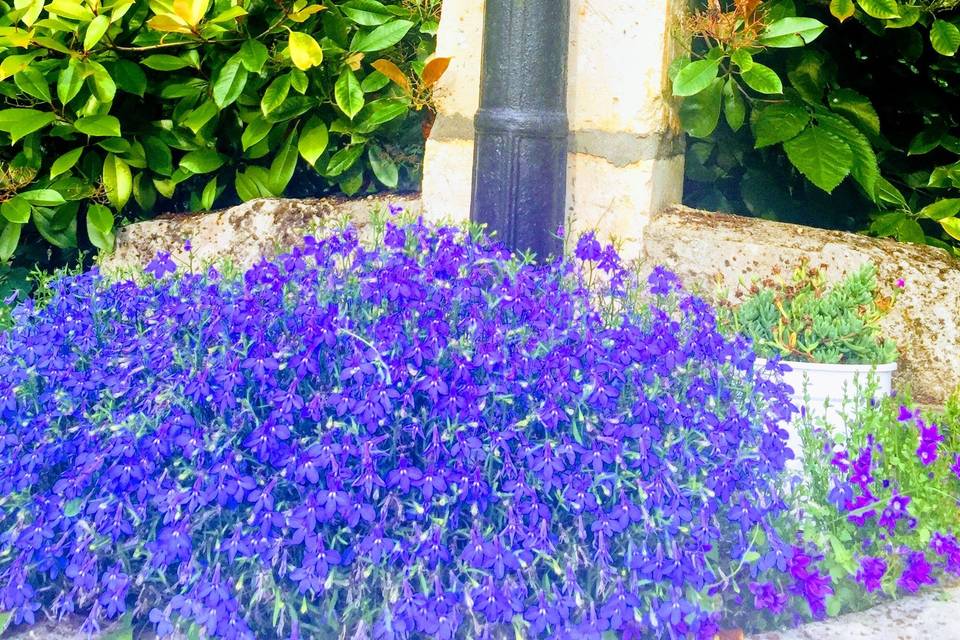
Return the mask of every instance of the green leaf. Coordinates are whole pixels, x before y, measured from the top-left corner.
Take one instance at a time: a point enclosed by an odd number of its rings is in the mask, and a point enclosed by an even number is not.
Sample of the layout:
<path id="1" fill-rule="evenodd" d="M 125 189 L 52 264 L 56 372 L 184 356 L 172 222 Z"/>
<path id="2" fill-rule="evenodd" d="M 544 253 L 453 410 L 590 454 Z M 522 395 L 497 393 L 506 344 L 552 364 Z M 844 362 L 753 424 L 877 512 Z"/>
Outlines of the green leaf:
<path id="1" fill-rule="evenodd" d="M 323 121 L 315 117 L 310 120 L 305 127 L 298 141 L 298 149 L 301 156 L 312 166 L 313 166 L 326 149 L 329 142 L 329 135 L 327 126 Z"/>
<path id="2" fill-rule="evenodd" d="M 743 126 L 746 116 L 746 104 L 739 86 L 733 78 L 729 78 L 725 84 L 723 90 L 723 104 L 724 114 L 727 124 L 734 131 L 738 131 Z"/>
<path id="3" fill-rule="evenodd" d="M 372 170 L 376 178 L 386 187 L 393 189 L 397 187 L 399 180 L 399 169 L 396 163 L 382 148 L 375 146 L 369 149 L 368 154 L 368 158 Z"/>
<path id="4" fill-rule="evenodd" d="M 86 71 L 75 58 L 71 58 L 66 67 L 60 71 L 57 83 L 57 97 L 64 106 L 71 101 L 79 92 L 87 75 Z"/>
<path id="5" fill-rule="evenodd" d="M 787 17 L 776 21 L 769 25 L 760 35 L 760 42 L 765 46 L 781 48 L 799 47 L 812 42 L 826 29 L 826 25 L 816 19 L 804 17 Z"/>
<path id="6" fill-rule="evenodd" d="M 390 84 L 391 80 L 389 77 L 378 71 L 374 71 L 366 76 L 361 83 L 361 87 L 364 93 L 370 93 L 378 91 Z"/>
<path id="7" fill-rule="evenodd" d="M 899 225 L 905 217 L 904 212 L 890 212 L 878 216 L 873 220 L 868 230 L 879 237 L 889 237 L 895 235 Z"/>
<path id="8" fill-rule="evenodd" d="M 960 240 L 960 219 L 956 218 L 948 218 L 939 221 L 946 233 L 955 239 Z"/>
<path id="9" fill-rule="evenodd" d="M 949 198 L 937 201 L 925 207 L 918 212 L 919 217 L 940 221 L 946 218 L 954 217 L 960 214 L 960 198 Z"/>
<path id="10" fill-rule="evenodd" d="M 115 235 L 113 231 L 113 214 L 108 208 L 102 205 L 95 204 L 88 208 L 86 221 L 87 235 L 93 245 L 104 252 L 112 252 L 115 244 Z"/>
<path id="11" fill-rule="evenodd" d="M 112 211 L 106 206 L 99 204 L 91 204 L 87 210 L 87 216 L 88 224 L 92 225 L 102 233 L 105 234 L 109 233 L 113 230 L 115 221 Z"/>
<path id="12" fill-rule="evenodd" d="M 926 236 L 921 226 L 916 220 L 909 218 L 904 218 L 898 226 L 896 235 L 897 239 L 903 242 L 909 242 L 917 244 L 925 244 L 926 240 Z"/>
<path id="13" fill-rule="evenodd" d="M 342 174 L 352 167 L 359 159 L 362 155 L 365 148 L 362 144 L 346 146 L 331 157 L 324 173 L 328 177 L 336 177 Z"/>
<path id="14" fill-rule="evenodd" d="M 34 207 L 32 217 L 33 225 L 48 242 L 60 248 L 67 249 L 77 246 L 76 228 L 77 224 L 76 215 L 77 206 L 64 206 L 56 209 L 41 207 Z"/>
<path id="15" fill-rule="evenodd" d="M 673 84 L 673 95 L 682 97 L 695 95 L 709 87 L 717 76 L 719 72 L 719 60 L 705 59 L 691 62 L 680 69 Z"/>
<path id="16" fill-rule="evenodd" d="M 358 123 L 357 130 L 362 133 L 369 133 L 375 130 L 383 124 L 408 113 L 410 104 L 407 98 L 385 98 L 368 103 L 358 115 Z"/>
<path id="17" fill-rule="evenodd" d="M 54 113 L 24 108 L 12 108 L 0 110 L 0 130 L 9 134 L 11 138 L 11 142 L 15 142 L 26 136 L 47 126 L 56 119 Z"/>
<path id="18" fill-rule="evenodd" d="M 268 115 L 285 101 L 290 89 L 290 78 L 287 74 L 276 78 L 266 89 L 261 100 L 261 110 L 264 115 Z"/>
<path id="19" fill-rule="evenodd" d="M 109 202 L 119 211 L 128 201 L 132 192 L 132 175 L 129 165 L 123 160 L 111 153 L 104 159 L 103 174 L 103 180 Z"/>
<path id="20" fill-rule="evenodd" d="M 833 191 L 851 171 L 853 163 L 853 153 L 849 145 L 838 136 L 820 127 L 813 126 L 807 128 L 796 137 L 784 143 L 784 148 L 791 163 L 812 183 L 828 193 Z"/>
<path id="21" fill-rule="evenodd" d="M 264 139 L 269 133 L 273 125 L 264 118 L 257 117 L 247 125 L 241 137 L 241 142 L 242 150 L 245 151 L 254 146 Z"/>
<path id="22" fill-rule="evenodd" d="M 70 170 L 78 161 L 83 151 L 83 147 L 78 147 L 60 156 L 51 164 L 50 177 L 52 179 Z"/>
<path id="23" fill-rule="evenodd" d="M 877 158 L 869 139 L 847 119 L 841 116 L 827 113 L 817 113 L 818 123 L 823 129 L 838 136 L 849 146 L 853 153 L 851 175 L 858 182 L 869 197 L 874 198 L 876 191 L 876 184 L 880 174 Z"/>
<path id="24" fill-rule="evenodd" d="M 861 7 L 866 14 L 874 18 L 883 19 L 897 18 L 900 16 L 898 3 L 894 0 L 857 0 L 857 4 Z"/>
<path id="25" fill-rule="evenodd" d="M 145 57 L 141 64 L 151 69 L 159 71 L 173 71 L 189 67 L 194 66 L 190 61 L 181 57 L 165 54 L 156 54 Z"/>
<path id="26" fill-rule="evenodd" d="M 182 125 L 188 128 L 196 134 L 212 119 L 219 113 L 219 109 L 213 100 L 206 100 L 198 107 L 185 116 L 182 121 Z"/>
<path id="27" fill-rule="evenodd" d="M 205 186 L 201 194 L 200 200 L 201 206 L 203 210 L 211 210 L 218 194 L 218 181 L 215 175 Z"/>
<path id="28" fill-rule="evenodd" d="M 920 7 L 911 5 L 899 5 L 900 17 L 893 19 L 889 19 L 885 21 L 884 26 L 887 29 L 902 29 L 910 27 L 916 24 L 922 15 Z"/>
<path id="29" fill-rule="evenodd" d="M 83 498 L 76 498 L 67 502 L 64 507 L 64 515 L 68 518 L 73 518 L 80 514 L 83 503 Z"/>
<path id="30" fill-rule="evenodd" d="M 414 25 L 412 21 L 402 20 L 396 20 L 380 26 L 368 33 L 358 35 L 350 46 L 351 51 L 362 52 L 372 52 L 384 50 L 400 42 Z"/>
<path id="31" fill-rule="evenodd" d="M 940 54 L 946 56 L 954 56 L 960 48 L 960 29 L 952 23 L 941 19 L 935 19 L 930 29 L 930 41 L 935 51 Z"/>
<path id="32" fill-rule="evenodd" d="M 830 0 L 830 4 L 829 6 L 831 14 L 838 19 L 841 23 L 855 14 L 855 6 L 852 0 Z"/>
<path id="33" fill-rule="evenodd" d="M 64 204 L 66 201 L 60 192 L 54 189 L 47 188 L 45 189 L 37 189 L 23 192 L 18 196 L 35 206 L 54 207 Z"/>
<path id="34" fill-rule="evenodd" d="M 221 167 L 225 161 L 225 157 L 213 149 L 204 149 L 188 153 L 180 160 L 180 167 L 185 170 L 193 174 L 203 174 L 215 171 Z"/>
<path id="35" fill-rule="evenodd" d="M 738 66 L 738 67 L 742 72 L 750 68 L 754 63 L 752 55 L 745 49 L 736 49 L 731 55 L 731 61 Z"/>
<path id="36" fill-rule="evenodd" d="M 86 64 L 89 66 L 90 70 L 91 89 L 101 103 L 108 104 L 114 99 L 116 93 L 117 87 L 115 82 L 110 74 L 104 66 L 92 60 L 87 60 Z"/>
<path id="37" fill-rule="evenodd" d="M 3 229 L 0 232 L 0 262 L 5 262 L 13 256 L 19 243 L 22 226 L 22 224 L 8 222 L 3 225 Z M 0 613 L 0 635 L 6 629 L 10 621 L 11 613 Z"/>
<path id="38" fill-rule="evenodd" d="M 110 137 L 121 137 L 121 127 L 119 119 L 110 115 L 95 115 L 79 119 L 74 123 L 74 127 L 80 132 L 89 136 Z"/>
<path id="39" fill-rule="evenodd" d="M 270 179 L 267 185 L 272 192 L 278 196 L 282 195 L 291 180 L 296 168 L 299 157 L 295 131 L 287 139 L 274 157 L 270 167 Z"/>
<path id="40" fill-rule="evenodd" d="M 242 63 L 248 72 L 258 74 L 262 71 L 264 65 L 269 58 L 269 52 L 266 46 L 256 39 L 248 39 L 242 45 L 239 52 L 239 56 Z"/>
<path id="41" fill-rule="evenodd" d="M 112 73 L 119 89 L 131 94 L 143 97 L 146 91 L 147 85 L 147 81 L 145 73 L 139 65 L 129 60 L 121 59 L 114 62 L 111 68 Z"/>
<path id="42" fill-rule="evenodd" d="M 881 176 L 877 181 L 876 190 L 877 200 L 894 205 L 902 209 L 908 209 L 908 204 L 902 193 L 891 183 Z"/>
<path id="43" fill-rule="evenodd" d="M 231 104 L 240 96 L 246 84 L 248 73 L 239 56 L 232 56 L 220 70 L 213 84 L 212 93 L 216 105 L 222 109 Z"/>
<path id="44" fill-rule="evenodd" d="M 144 148 L 146 159 L 152 171 L 159 174 L 169 176 L 173 173 L 172 155 L 169 146 L 157 137 L 153 136 L 148 136 L 141 140 Z"/>
<path id="45" fill-rule="evenodd" d="M 829 93 L 828 104 L 832 110 L 849 118 L 862 130 L 869 135 L 880 136 L 880 119 L 869 98 L 855 91 L 848 89 L 838 89 Z"/>
<path id="46" fill-rule="evenodd" d="M 757 62 L 741 73 L 741 77 L 748 86 L 756 91 L 766 94 L 783 94 L 783 88 L 782 82 L 774 70 Z"/>
<path id="47" fill-rule="evenodd" d="M 707 88 L 700 92 L 684 99 L 680 107 L 680 117 L 682 128 L 692 136 L 702 138 L 709 136 L 716 128 L 720 116 L 722 101 L 723 80 L 716 77 Z"/>
<path id="48" fill-rule="evenodd" d="M 14 81 L 18 88 L 29 95 L 45 102 L 52 102 L 52 96 L 46 79 L 43 74 L 35 67 L 29 67 L 14 75 Z"/>
<path id="49" fill-rule="evenodd" d="M 305 94 L 309 86 L 309 79 L 306 73 L 298 69 L 292 69 L 289 73 L 290 87 L 302 95 Z"/>
<path id="50" fill-rule="evenodd" d="M 911 142 L 908 149 L 908 155 L 922 155 L 931 152 L 940 146 L 946 132 L 942 127 L 935 126 L 922 130 Z"/>
<path id="51" fill-rule="evenodd" d="M 388 8 L 381 3 L 375 0 L 355 0 L 343 4 L 340 8 L 345 16 L 355 23 L 362 26 L 373 27 L 381 25 L 388 21 L 393 17 Z"/>
<path id="52" fill-rule="evenodd" d="M 301 115 L 316 106 L 316 99 L 306 96 L 293 96 L 288 98 L 278 107 L 270 112 L 267 116 L 268 121 L 274 123 L 286 121 Z"/>
<path id="53" fill-rule="evenodd" d="M 354 74 L 349 68 L 345 68 L 338 79 L 335 85 L 335 99 L 337 104 L 344 113 L 351 119 L 358 114 L 365 104 L 364 94 Z"/>
<path id="54" fill-rule="evenodd" d="M 772 104 L 758 111 L 757 119 L 753 124 L 753 129 L 756 149 L 787 141 L 795 137 L 806 127 L 810 120 L 810 115 L 805 108 L 790 103 Z"/>
<path id="55" fill-rule="evenodd" d="M 259 198 L 266 198 L 275 196 L 266 184 L 269 179 L 269 175 L 266 170 L 261 167 L 251 166 L 244 172 L 237 172 L 235 180 L 235 187 L 239 196 L 242 200 L 247 201 Z"/>
<path id="56" fill-rule="evenodd" d="M 0 204 L 0 213 L 8 222 L 21 224 L 29 222 L 32 209 L 30 204 L 22 197 L 18 195 L 7 200 Z"/>
<path id="57" fill-rule="evenodd" d="M 88 25 L 84 36 L 83 45 L 84 51 L 90 51 L 99 42 L 110 26 L 110 17 L 104 13 L 96 16 Z"/>

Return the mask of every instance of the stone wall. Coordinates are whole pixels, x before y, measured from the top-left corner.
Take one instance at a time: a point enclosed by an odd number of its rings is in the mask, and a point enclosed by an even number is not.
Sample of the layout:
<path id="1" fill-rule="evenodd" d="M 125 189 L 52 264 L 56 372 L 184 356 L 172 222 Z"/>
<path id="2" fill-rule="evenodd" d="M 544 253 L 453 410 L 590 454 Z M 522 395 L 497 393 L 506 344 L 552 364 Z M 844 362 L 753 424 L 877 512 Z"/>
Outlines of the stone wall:
<path id="1" fill-rule="evenodd" d="M 574 231 L 592 229 L 604 237 L 618 239 L 626 253 L 636 255 L 642 240 L 643 228 L 651 213 L 681 200 L 683 177 L 683 141 L 666 71 L 679 46 L 674 37 L 683 0 L 571 0 L 571 14 L 568 90 L 568 109 L 570 124 L 568 175 L 568 226 Z M 482 0 L 445 0 L 438 38 L 438 55 L 452 57 L 451 65 L 434 92 L 438 117 L 427 143 L 423 187 L 424 208 L 428 216 L 465 220 L 469 216 L 472 182 L 474 118 L 480 103 L 480 70 L 484 9 Z"/>

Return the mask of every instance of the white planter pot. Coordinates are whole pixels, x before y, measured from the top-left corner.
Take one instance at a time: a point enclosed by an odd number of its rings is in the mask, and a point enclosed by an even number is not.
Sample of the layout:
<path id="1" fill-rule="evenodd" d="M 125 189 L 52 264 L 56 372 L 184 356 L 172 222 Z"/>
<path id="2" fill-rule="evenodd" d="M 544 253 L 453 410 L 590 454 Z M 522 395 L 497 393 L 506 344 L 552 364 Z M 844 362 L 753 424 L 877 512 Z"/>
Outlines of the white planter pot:
<path id="1" fill-rule="evenodd" d="M 793 388 L 792 401 L 798 409 L 823 420 L 833 433 L 841 433 L 845 428 L 844 406 L 851 412 L 871 387 L 874 397 L 878 398 L 891 394 L 893 388 L 892 379 L 897 367 L 896 363 L 876 365 L 825 364 L 802 362 L 782 361 L 792 369 L 783 375 L 783 381 Z M 795 425 L 786 425 L 789 436 L 789 446 L 799 455 L 800 442 Z M 761 371 L 766 364 L 766 360 L 758 359 L 755 366 Z M 798 415 L 794 422 L 800 420 Z"/>

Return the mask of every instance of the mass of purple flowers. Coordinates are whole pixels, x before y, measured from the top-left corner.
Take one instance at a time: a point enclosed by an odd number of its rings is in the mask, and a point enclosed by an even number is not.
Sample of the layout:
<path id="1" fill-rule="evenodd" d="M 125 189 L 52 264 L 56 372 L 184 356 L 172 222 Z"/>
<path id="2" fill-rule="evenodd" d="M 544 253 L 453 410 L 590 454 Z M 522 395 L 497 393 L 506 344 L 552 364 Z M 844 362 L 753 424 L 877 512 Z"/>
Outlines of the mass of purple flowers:
<path id="1" fill-rule="evenodd" d="M 829 587 L 806 555 L 772 525 L 786 511 L 780 476 L 789 453 L 781 425 L 792 413 L 786 388 L 756 372 L 749 343 L 719 334 L 711 307 L 682 290 L 675 276 L 657 269 L 648 284 L 633 282 L 612 251 L 586 240 L 578 253 L 609 275 L 598 288 L 585 285 L 578 262 L 527 263 L 484 239 L 420 224 L 388 225 L 381 245 L 366 248 L 352 228 L 305 244 L 232 280 L 216 272 L 180 273 L 168 255 L 150 264 L 150 282 L 111 282 L 94 272 L 62 279 L 46 307 L 20 306 L 0 343 L 0 608 L 27 625 L 45 616 L 81 615 L 89 632 L 126 613 L 164 637 L 178 629 L 217 638 L 494 638 L 518 626 L 530 637 L 593 638 L 610 629 L 625 637 L 711 637 L 719 627 L 726 592 L 772 571 L 794 580 L 791 592 L 820 603 Z M 756 599 L 782 610 L 786 595 L 768 586 L 755 586 Z M 638 285 L 652 292 L 644 306 L 616 302 Z"/>

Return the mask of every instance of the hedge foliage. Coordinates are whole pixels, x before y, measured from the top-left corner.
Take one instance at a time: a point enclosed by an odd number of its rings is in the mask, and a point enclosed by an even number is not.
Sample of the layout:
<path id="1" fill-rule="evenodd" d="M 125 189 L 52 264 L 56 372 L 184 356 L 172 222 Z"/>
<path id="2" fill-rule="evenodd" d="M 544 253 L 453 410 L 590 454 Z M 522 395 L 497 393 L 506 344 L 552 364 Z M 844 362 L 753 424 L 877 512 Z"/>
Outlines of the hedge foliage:
<path id="1" fill-rule="evenodd" d="M 350 195 L 370 188 L 395 188 L 404 180 L 416 180 L 416 148 L 423 139 L 417 113 L 426 105 L 429 87 L 445 69 L 446 60 L 429 60 L 439 16 L 439 0 L 332 0 L 327 2 L 244 0 L 17 0 L 0 4 L 0 263 L 8 260 L 20 244 L 40 239 L 64 250 L 89 242 L 101 249 L 111 249 L 116 218 L 184 208 L 198 210 L 232 202 L 287 193 L 296 174 L 300 196 L 336 189 Z"/>
<path id="2" fill-rule="evenodd" d="M 956 107 L 960 82 L 960 13 L 956 0 L 727 0 L 702 3 L 685 25 L 694 38 L 693 50 L 673 66 L 674 94 L 683 97 L 682 124 L 694 138 L 688 148 L 686 202 L 691 205 L 813 225 L 871 232 L 878 236 L 939 246 L 957 254 L 960 240 L 960 112 Z"/>

